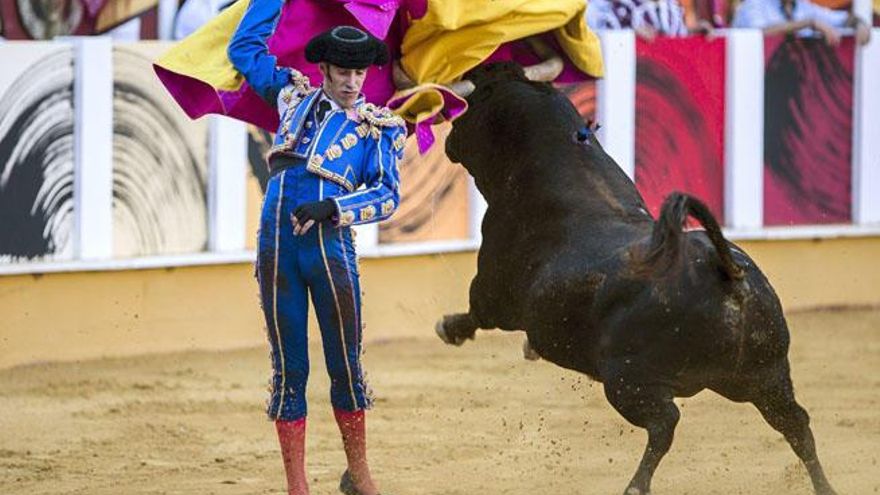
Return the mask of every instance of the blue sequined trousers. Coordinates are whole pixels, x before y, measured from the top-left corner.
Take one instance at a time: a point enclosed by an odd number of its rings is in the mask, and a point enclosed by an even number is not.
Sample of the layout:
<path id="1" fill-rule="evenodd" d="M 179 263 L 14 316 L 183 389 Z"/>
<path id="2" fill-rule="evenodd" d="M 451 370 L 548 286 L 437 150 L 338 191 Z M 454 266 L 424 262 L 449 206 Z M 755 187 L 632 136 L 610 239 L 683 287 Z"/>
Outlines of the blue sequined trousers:
<path id="1" fill-rule="evenodd" d="M 257 275 L 271 350 L 273 373 L 267 411 L 269 419 L 296 420 L 307 415 L 306 388 L 309 370 L 307 331 L 309 294 L 314 306 L 322 337 L 326 366 L 331 382 L 330 397 L 334 408 L 351 411 L 369 408 L 371 401 L 361 365 L 361 297 L 353 234 L 351 227 L 335 227 L 328 221 L 313 226 L 305 235 L 295 236 L 293 232 L 292 213 L 299 204 L 322 199 L 333 186 L 305 169 L 301 162 L 275 173 L 268 182 L 263 205 L 258 243 Z"/>

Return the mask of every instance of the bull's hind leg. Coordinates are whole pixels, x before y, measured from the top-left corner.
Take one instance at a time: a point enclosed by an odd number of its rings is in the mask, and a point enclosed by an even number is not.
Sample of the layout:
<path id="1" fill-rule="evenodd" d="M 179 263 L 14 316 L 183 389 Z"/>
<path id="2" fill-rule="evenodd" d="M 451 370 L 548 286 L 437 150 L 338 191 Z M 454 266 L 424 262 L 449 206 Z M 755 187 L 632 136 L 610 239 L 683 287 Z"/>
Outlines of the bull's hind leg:
<path id="1" fill-rule="evenodd" d="M 628 421 L 634 425 L 646 429 L 648 434 L 648 443 L 638 468 L 624 493 L 626 495 L 650 495 L 650 486 L 653 475 L 663 457 L 669 450 L 673 441 L 674 431 L 680 416 L 679 410 L 674 403 L 672 394 L 666 387 L 650 384 L 624 374 L 607 376 L 604 386 L 606 397 L 615 409 Z"/>
<path id="2" fill-rule="evenodd" d="M 459 346 L 463 344 L 466 339 L 473 339 L 479 325 L 470 313 L 459 313 L 457 314 L 444 315 L 442 319 L 436 323 L 435 329 L 439 337 L 447 344 Z"/>
<path id="3" fill-rule="evenodd" d="M 795 400 L 787 359 L 780 371 L 770 378 L 770 382 L 762 390 L 758 397 L 752 401 L 767 422 L 784 436 L 791 447 L 807 468 L 816 493 L 820 495 L 832 495 L 836 493 L 831 486 L 826 477 L 817 455 L 813 433 L 809 425 L 809 415 Z"/>

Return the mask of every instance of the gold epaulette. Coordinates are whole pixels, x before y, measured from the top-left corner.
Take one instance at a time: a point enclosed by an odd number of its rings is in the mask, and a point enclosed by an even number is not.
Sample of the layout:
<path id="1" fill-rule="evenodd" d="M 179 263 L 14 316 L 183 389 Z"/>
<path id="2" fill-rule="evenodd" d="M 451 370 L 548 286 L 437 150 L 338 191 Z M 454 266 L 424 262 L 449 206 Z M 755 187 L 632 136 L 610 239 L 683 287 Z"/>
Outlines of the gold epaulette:
<path id="1" fill-rule="evenodd" d="M 405 121 L 386 107 L 381 107 L 371 103 L 367 103 L 357 108 L 359 117 L 374 126 L 381 127 L 405 127 Z"/>
<path id="2" fill-rule="evenodd" d="M 295 90 L 304 94 L 313 92 L 316 88 L 312 88 L 310 82 L 309 78 L 299 71 L 290 67 L 290 82 L 293 86 Z"/>
<path id="3" fill-rule="evenodd" d="M 312 88 L 308 77 L 304 75 L 296 69 L 290 68 L 290 72 L 289 85 L 283 88 L 279 95 L 284 104 L 288 106 L 299 102 L 302 98 L 316 90 L 316 88 Z"/>

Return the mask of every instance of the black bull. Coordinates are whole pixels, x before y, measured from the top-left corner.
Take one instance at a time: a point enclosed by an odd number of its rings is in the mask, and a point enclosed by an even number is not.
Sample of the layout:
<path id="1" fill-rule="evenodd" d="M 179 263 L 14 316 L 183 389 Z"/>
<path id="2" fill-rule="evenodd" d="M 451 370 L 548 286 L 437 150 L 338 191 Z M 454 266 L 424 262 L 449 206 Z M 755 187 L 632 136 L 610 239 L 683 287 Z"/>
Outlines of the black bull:
<path id="1" fill-rule="evenodd" d="M 606 153 L 567 98 L 547 84 L 526 80 L 520 67 L 502 63 L 475 70 L 469 78 L 477 87 L 467 98 L 471 109 L 454 123 L 445 147 L 449 158 L 464 165 L 489 205 L 483 221 L 477 273 L 471 284 L 469 312 L 444 316 L 436 329 L 445 342 L 459 345 L 481 329 L 525 330 L 530 346 L 544 359 L 602 381 L 607 400 L 629 422 L 648 431 L 648 445 L 625 494 L 648 494 L 654 471 L 670 447 L 680 414 L 673 400 L 710 389 L 731 400 L 753 403 L 771 426 L 781 432 L 807 468 L 817 494 L 834 494 L 817 457 L 807 412 L 795 401 L 788 358 L 789 334 L 778 297 L 755 263 L 739 248 L 725 240 L 715 219 L 702 202 L 681 193 L 668 196 L 655 222 L 630 179 Z M 706 230 L 683 232 L 685 218 L 694 217 Z"/>

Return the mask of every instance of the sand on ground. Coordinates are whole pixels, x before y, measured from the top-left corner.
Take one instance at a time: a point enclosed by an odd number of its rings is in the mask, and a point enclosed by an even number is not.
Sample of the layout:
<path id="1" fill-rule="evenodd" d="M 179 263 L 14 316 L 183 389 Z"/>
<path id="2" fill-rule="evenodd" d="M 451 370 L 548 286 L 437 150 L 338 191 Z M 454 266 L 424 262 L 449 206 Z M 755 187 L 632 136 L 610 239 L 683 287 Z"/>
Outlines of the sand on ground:
<path id="1" fill-rule="evenodd" d="M 37 364 L 0 371 L 0 494 L 284 494 L 284 474 L 272 424 L 263 416 L 269 358 L 265 348 L 225 352 L 193 352 L 71 363 Z M 422 339 L 369 343 L 364 359 L 378 401 L 369 416 L 370 456 L 374 473 L 384 492 L 397 495 L 511 494 L 620 494 L 642 455 L 646 434 L 625 422 L 606 402 L 599 384 L 548 363 L 521 359 L 521 334 L 483 332 L 460 348 L 446 347 L 426 328 Z M 880 310 L 798 313 L 788 317 L 793 336 L 791 358 L 797 395 L 810 414 L 819 452 L 829 478 L 841 494 L 879 493 L 880 484 Z M 708 391 L 691 398 L 675 400 L 683 412 L 673 447 L 658 469 L 653 486 L 653 494 L 812 494 L 806 472 L 781 436 L 764 423 L 752 405 L 731 403 Z M 319 346 L 311 347 L 312 375 L 309 387 L 308 466 L 313 494 L 333 494 L 345 463 L 329 405 L 328 385 Z"/>

